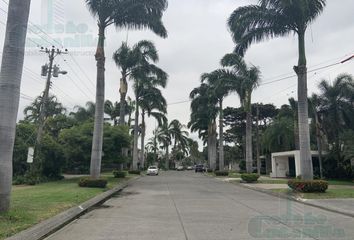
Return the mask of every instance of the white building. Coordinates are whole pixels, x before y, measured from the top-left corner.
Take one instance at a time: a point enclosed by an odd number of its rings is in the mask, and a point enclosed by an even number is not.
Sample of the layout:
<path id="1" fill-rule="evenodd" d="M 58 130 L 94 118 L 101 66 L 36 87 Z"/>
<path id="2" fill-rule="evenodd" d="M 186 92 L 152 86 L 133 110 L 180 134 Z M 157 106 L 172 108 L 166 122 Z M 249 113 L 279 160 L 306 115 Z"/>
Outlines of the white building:
<path id="1" fill-rule="evenodd" d="M 294 177 L 301 175 L 300 150 L 296 150 L 298 151 L 281 152 L 272 154 L 272 173 L 269 175 L 273 178 L 285 178 L 289 176 Z M 319 155 L 318 151 L 311 151 L 313 164 L 315 170 L 315 166 L 318 165 L 318 155 Z"/>

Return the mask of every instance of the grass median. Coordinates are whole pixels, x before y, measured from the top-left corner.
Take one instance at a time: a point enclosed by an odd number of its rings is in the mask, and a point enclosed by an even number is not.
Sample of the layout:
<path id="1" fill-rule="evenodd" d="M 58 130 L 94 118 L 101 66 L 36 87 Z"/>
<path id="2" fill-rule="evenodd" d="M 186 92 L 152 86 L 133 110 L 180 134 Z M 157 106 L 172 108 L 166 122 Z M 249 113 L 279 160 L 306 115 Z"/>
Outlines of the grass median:
<path id="1" fill-rule="evenodd" d="M 88 188 L 80 188 L 77 183 L 78 179 L 71 179 L 54 182 L 45 183 L 34 186 L 14 186 L 13 188 L 11 202 L 11 210 L 5 214 L 0 214 L 0 239 L 4 239 L 30 227 L 40 222 L 56 215 L 70 208 L 78 205 L 101 193 L 106 191 L 131 178 L 131 175 L 124 179 L 116 179 L 110 174 L 104 174 L 103 177 L 107 178 L 108 184 L 106 189 Z"/>

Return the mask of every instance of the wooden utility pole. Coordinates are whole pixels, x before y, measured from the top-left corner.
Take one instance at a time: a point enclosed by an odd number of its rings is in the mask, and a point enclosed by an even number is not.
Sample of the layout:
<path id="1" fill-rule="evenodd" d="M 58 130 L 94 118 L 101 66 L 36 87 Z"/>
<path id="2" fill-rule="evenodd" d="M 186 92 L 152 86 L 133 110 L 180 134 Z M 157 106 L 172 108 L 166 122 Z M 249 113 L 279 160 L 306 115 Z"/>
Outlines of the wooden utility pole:
<path id="1" fill-rule="evenodd" d="M 42 67 L 42 76 L 47 76 L 47 79 L 40 110 L 40 114 L 39 118 L 37 136 L 36 141 L 36 145 L 39 146 L 41 141 L 42 135 L 43 134 L 44 122 L 47 110 L 49 97 L 49 92 L 51 84 L 51 80 L 52 76 L 54 77 L 58 77 L 58 74 L 68 74 L 65 71 L 59 72 L 59 68 L 57 66 L 53 66 L 53 64 L 55 57 L 63 53 L 61 50 L 57 49 L 53 46 L 52 49 L 47 49 L 42 48 L 41 52 L 48 54 L 49 58 L 49 65 L 47 64 Z M 65 50 L 65 53 L 67 53 L 67 50 Z"/>

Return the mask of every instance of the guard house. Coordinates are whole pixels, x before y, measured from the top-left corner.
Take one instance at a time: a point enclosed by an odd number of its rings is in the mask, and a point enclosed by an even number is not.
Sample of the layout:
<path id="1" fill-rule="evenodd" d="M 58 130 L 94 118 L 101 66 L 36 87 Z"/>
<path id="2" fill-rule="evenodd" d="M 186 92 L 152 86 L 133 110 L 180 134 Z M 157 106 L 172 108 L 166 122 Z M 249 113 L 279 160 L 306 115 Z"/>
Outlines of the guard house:
<path id="1" fill-rule="evenodd" d="M 300 151 L 298 150 L 296 151 L 282 152 L 276 153 L 272 153 L 272 173 L 269 175 L 273 178 L 279 178 L 296 177 L 300 175 L 301 175 L 300 158 Z M 311 151 L 312 156 L 312 160 L 314 172 L 315 175 L 319 170 L 318 151 Z"/>

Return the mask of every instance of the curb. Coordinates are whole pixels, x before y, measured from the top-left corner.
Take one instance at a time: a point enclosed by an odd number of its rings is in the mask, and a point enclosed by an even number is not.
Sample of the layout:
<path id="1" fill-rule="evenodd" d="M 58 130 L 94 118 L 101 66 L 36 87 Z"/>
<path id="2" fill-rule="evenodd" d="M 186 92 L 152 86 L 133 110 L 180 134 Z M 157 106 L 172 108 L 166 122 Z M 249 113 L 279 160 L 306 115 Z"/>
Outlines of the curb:
<path id="1" fill-rule="evenodd" d="M 11 237 L 4 239 L 7 240 L 40 240 L 52 234 L 79 217 L 85 214 L 89 211 L 94 207 L 103 203 L 113 196 L 114 194 L 118 193 L 128 186 L 133 182 L 141 177 L 136 177 L 124 183 L 120 184 L 114 188 L 103 193 L 85 202 L 78 206 L 73 207 L 57 215 L 27 229 Z"/>
<path id="2" fill-rule="evenodd" d="M 314 203 L 308 202 L 304 199 L 289 195 L 281 193 L 277 193 L 264 189 L 260 189 L 260 188 L 242 184 L 237 184 L 237 186 L 238 186 L 255 191 L 263 193 L 280 198 L 289 200 L 300 203 L 304 205 L 305 205 L 318 208 L 324 210 L 335 213 L 343 215 L 354 218 L 354 213 L 346 212 L 343 210 L 338 209 L 329 207 L 327 207 Z M 234 184 L 232 183 L 231 183 L 229 184 Z"/>

